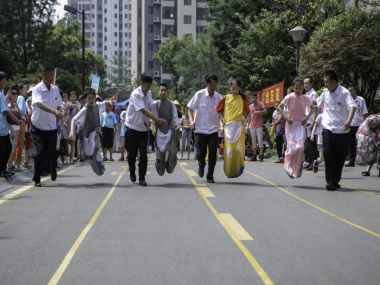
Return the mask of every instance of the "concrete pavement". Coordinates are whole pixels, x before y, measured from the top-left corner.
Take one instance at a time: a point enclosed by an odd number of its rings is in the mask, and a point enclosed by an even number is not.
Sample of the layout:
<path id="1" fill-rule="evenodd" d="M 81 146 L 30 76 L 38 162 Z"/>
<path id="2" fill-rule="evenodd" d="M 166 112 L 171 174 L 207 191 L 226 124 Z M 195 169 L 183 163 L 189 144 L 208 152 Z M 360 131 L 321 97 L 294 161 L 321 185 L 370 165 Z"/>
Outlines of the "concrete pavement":
<path id="1" fill-rule="evenodd" d="M 46 187 L 30 189 L 0 206 L 0 285 L 14 284 L 254 284 L 380 284 L 380 190 L 378 177 L 360 177 L 361 167 L 345 169 L 341 190 L 334 192 L 324 190 L 323 172 L 316 174 L 304 172 L 301 179 L 289 179 L 279 165 L 270 160 L 263 162 L 247 162 L 244 175 L 237 179 L 228 179 L 223 175 L 222 161 L 218 161 L 215 177 L 217 183 L 208 185 L 205 180 L 196 176 L 197 166 L 196 161 L 182 161 L 172 175 L 158 176 L 151 158 L 147 177 L 148 187 L 144 188 L 130 182 L 125 162 L 106 163 L 107 172 L 98 178 L 86 163 L 67 170 L 59 176 L 56 182 L 46 182 Z M 14 185 L 2 194 L 3 198 L 18 189 L 21 185 Z"/>

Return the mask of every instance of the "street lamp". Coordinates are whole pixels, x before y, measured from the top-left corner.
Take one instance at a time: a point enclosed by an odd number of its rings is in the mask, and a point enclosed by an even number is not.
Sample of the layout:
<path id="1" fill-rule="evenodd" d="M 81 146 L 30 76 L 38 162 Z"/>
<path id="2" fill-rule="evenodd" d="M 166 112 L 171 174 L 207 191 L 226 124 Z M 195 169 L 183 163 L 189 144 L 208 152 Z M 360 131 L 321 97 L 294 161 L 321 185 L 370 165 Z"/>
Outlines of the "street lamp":
<path id="1" fill-rule="evenodd" d="M 75 14 L 81 14 L 82 16 L 82 91 L 84 91 L 85 87 L 85 10 L 82 10 L 82 12 L 78 11 L 77 8 L 71 6 L 65 5 L 64 8 L 64 10 L 70 13 Z"/>
<path id="2" fill-rule="evenodd" d="M 298 26 L 289 31 L 293 39 L 296 44 L 297 48 L 296 53 L 297 53 L 296 58 L 296 67 L 297 75 L 299 75 L 300 56 L 300 46 L 303 41 L 305 36 L 307 32 L 307 30 L 299 26 Z"/>

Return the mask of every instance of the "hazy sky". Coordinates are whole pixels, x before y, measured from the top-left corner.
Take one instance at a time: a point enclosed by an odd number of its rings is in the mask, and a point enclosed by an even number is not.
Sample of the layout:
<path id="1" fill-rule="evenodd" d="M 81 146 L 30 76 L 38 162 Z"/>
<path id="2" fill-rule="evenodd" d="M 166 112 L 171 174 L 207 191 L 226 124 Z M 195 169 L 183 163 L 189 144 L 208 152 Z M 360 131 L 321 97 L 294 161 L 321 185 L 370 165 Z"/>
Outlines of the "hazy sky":
<path id="1" fill-rule="evenodd" d="M 58 18 L 62 18 L 64 16 L 65 12 L 63 8 L 65 4 L 66 5 L 67 4 L 67 0 L 58 0 L 58 5 L 56 7 L 56 13 Z"/>

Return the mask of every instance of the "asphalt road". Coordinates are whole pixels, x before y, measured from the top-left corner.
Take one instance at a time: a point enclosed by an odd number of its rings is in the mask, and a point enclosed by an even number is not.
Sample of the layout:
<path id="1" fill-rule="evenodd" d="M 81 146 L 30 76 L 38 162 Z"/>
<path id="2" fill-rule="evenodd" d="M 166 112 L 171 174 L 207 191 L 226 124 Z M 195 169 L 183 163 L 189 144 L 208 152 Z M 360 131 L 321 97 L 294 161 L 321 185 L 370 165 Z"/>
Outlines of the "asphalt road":
<path id="1" fill-rule="evenodd" d="M 153 157 L 150 157 L 149 173 L 147 177 L 148 187 L 141 187 L 130 182 L 126 163 L 118 162 L 106 163 L 106 173 L 100 177 L 96 176 L 88 165 L 82 164 L 62 170 L 54 183 L 47 179 L 41 189 L 26 185 L 24 180 L 16 179 L 12 185 L 1 179 L 0 210 L 0 285 L 67 284 L 224 284 L 232 285 L 259 284 L 284 284 L 317 285 L 321 284 L 364 285 L 380 285 L 380 180 L 377 176 L 361 177 L 362 167 L 344 169 L 341 191 L 326 192 L 323 170 L 319 173 L 304 172 L 301 179 L 288 179 L 281 166 L 270 160 L 263 162 L 247 162 L 244 174 L 239 179 L 227 179 L 223 173 L 222 161 L 218 161 L 215 177 L 216 183 L 207 185 L 206 181 L 197 176 L 197 163 L 193 161 L 181 161 L 173 174 L 158 177 L 153 165 Z"/>

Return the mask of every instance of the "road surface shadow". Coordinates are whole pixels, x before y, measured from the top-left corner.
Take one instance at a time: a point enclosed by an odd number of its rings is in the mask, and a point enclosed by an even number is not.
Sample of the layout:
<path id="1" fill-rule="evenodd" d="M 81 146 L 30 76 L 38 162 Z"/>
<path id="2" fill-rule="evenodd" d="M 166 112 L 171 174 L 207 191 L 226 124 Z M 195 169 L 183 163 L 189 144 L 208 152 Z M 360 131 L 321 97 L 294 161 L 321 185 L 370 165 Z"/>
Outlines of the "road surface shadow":
<path id="1" fill-rule="evenodd" d="M 91 183 L 85 184 L 72 184 L 54 183 L 50 183 L 48 184 L 43 184 L 42 188 L 66 188 L 75 190 L 75 188 L 106 188 L 106 190 L 108 190 L 114 185 L 111 183 L 101 183 L 89 184 Z"/>

